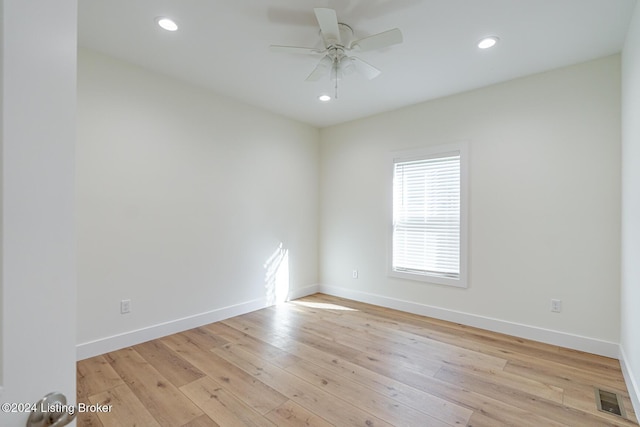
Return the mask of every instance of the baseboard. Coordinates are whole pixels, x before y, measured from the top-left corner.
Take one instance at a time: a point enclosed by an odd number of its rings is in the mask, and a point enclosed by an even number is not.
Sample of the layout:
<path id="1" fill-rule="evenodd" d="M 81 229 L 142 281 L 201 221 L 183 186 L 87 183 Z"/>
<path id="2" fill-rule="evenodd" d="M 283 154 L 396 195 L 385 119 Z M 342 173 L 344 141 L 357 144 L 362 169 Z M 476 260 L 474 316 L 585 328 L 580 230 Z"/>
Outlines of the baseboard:
<path id="1" fill-rule="evenodd" d="M 634 411 L 637 416 L 640 416 L 640 385 L 636 382 L 635 378 L 639 377 L 634 376 L 624 350 L 623 346 L 621 344 L 619 355 L 619 360 L 621 365 L 621 369 L 624 377 L 627 388 L 633 407 Z"/>
<path id="2" fill-rule="evenodd" d="M 259 298 L 253 300 L 170 321 L 155 325 L 80 344 L 76 345 L 76 354 L 77 360 L 81 360 L 99 355 L 176 333 L 258 310 L 267 307 L 267 298 Z M 296 299 L 318 292 L 319 286 L 316 284 L 289 291 L 288 300 Z"/>
<path id="3" fill-rule="evenodd" d="M 304 297 L 319 292 L 319 288 L 320 288 L 318 284 L 313 284 L 315 285 L 310 285 L 305 287 L 293 290 L 290 290 L 288 296 L 288 300 L 292 300 Z"/>
<path id="4" fill-rule="evenodd" d="M 619 344 L 567 333 L 476 315 L 383 296 L 340 287 L 320 284 L 318 292 L 385 307 L 453 322 L 545 343 L 614 358 L 619 358 Z"/>
<path id="5" fill-rule="evenodd" d="M 208 324 L 243 314 L 261 309 L 267 306 L 265 297 L 213 310 L 203 313 L 182 318 L 104 338 L 80 344 L 76 346 L 76 351 L 77 359 L 80 360 L 95 356 L 151 340 Z"/>

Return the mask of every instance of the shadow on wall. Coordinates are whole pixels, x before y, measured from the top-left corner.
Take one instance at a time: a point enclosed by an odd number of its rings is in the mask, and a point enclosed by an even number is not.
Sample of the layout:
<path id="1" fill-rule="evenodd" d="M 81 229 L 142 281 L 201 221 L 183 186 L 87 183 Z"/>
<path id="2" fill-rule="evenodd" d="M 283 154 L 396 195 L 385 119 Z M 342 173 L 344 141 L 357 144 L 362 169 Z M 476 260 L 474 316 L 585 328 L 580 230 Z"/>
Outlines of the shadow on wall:
<path id="1" fill-rule="evenodd" d="M 289 263 L 288 250 L 283 248 L 282 241 L 277 248 L 267 260 L 264 265 L 266 271 L 265 276 L 266 299 L 269 306 L 287 301 L 289 290 Z"/>

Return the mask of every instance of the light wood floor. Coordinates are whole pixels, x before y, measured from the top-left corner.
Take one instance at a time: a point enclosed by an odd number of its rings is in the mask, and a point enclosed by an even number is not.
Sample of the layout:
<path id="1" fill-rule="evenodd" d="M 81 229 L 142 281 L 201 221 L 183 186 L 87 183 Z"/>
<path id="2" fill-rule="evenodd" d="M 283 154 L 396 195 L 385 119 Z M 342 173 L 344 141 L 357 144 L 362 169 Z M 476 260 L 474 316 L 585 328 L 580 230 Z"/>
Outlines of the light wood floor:
<path id="1" fill-rule="evenodd" d="M 79 415 L 78 426 L 190 426 L 425 426 L 434 427 L 457 426 L 637 426 L 617 360 L 601 357 L 347 300 L 318 294 L 100 356 L 78 362 L 78 402 L 113 405 L 110 413 Z M 593 386 L 623 394 L 626 413 L 634 422 L 597 411 Z"/>

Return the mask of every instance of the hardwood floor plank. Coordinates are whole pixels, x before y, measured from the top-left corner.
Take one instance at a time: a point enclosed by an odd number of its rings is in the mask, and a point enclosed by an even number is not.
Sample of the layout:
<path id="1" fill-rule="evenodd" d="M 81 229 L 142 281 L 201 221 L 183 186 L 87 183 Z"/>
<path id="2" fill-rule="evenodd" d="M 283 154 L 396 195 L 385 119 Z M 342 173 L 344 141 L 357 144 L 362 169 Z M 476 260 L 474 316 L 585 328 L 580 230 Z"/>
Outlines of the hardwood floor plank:
<path id="1" fill-rule="evenodd" d="M 91 404 L 89 396 L 94 395 L 124 384 L 122 380 L 102 356 L 97 356 L 92 358 L 83 360 L 77 363 L 77 371 L 76 378 L 77 382 L 76 399 L 77 403 Z M 104 427 L 96 413 L 90 412 L 84 412 L 77 415 L 78 425 L 89 427 Z"/>
<path id="2" fill-rule="evenodd" d="M 469 409 L 420 390 L 351 362 L 315 352 L 315 354 L 306 353 L 306 359 L 326 369 L 334 372 L 343 377 L 359 383 L 386 396 L 420 411 L 436 419 L 452 425 L 465 425 L 473 411 Z"/>
<path id="3" fill-rule="evenodd" d="M 625 389 L 625 393 L 622 396 L 623 403 L 626 410 L 627 416 L 628 419 L 633 422 L 637 424 L 638 424 L 639 418 L 638 420 L 638 415 L 634 410 L 633 405 L 630 398 L 628 394 Z"/>
<path id="4" fill-rule="evenodd" d="M 196 328 L 182 332 L 181 334 L 186 337 L 200 347 L 206 350 L 219 346 L 226 344 L 228 341 L 221 337 L 215 334 L 210 332 L 206 327 L 200 327 Z"/>
<path id="5" fill-rule="evenodd" d="M 290 400 L 289 400 L 282 405 L 266 414 L 265 416 L 274 423 L 277 427 L 331 427 L 334 425 L 307 410 L 301 406 Z"/>
<path id="6" fill-rule="evenodd" d="M 348 359 L 353 358 L 363 353 L 351 347 L 336 342 L 331 339 L 326 339 L 301 327 L 300 329 L 288 326 L 284 323 L 280 324 L 277 318 L 266 318 L 260 311 L 251 313 L 239 320 L 235 318 L 224 320 L 223 323 L 250 334 L 254 336 L 261 336 L 271 344 L 286 351 L 287 345 L 293 341 L 304 343 L 319 350 L 331 353 Z M 271 329 L 262 322 L 268 322 L 272 324 L 278 324 L 277 328 Z"/>
<path id="7" fill-rule="evenodd" d="M 590 368 L 599 369 L 607 369 L 612 372 L 617 373 L 620 368 L 620 362 L 616 359 L 584 352 L 567 348 L 559 347 L 558 350 L 558 354 L 569 360 L 576 361 L 584 361 Z"/>
<path id="8" fill-rule="evenodd" d="M 462 366 L 447 365 L 443 368 L 479 376 L 492 384 L 502 387 L 510 388 L 530 395 L 557 403 L 562 404 L 565 389 L 536 380 L 524 377 L 500 370 L 490 371 Z M 435 377 L 439 378 L 437 374 Z"/>
<path id="9" fill-rule="evenodd" d="M 154 340 L 133 346 L 133 349 L 164 376 L 171 383 L 178 388 L 205 376 L 205 374 L 185 360 L 160 341 Z"/>
<path id="10" fill-rule="evenodd" d="M 510 360 L 505 367 L 505 371 L 528 378 L 534 379 L 566 389 L 575 385 L 592 386 L 597 386 L 614 390 L 628 396 L 624 380 L 616 377 L 609 377 L 604 373 L 598 371 L 592 372 L 557 364 L 551 361 L 537 360 L 530 360 L 524 361 L 521 357 L 517 360 Z"/>
<path id="11" fill-rule="evenodd" d="M 509 396 L 503 396 L 497 399 L 489 397 L 482 391 L 476 392 L 470 390 L 457 383 L 451 383 L 432 377 L 409 371 L 397 370 L 377 360 L 371 360 L 367 358 L 356 362 L 374 371 L 393 378 L 410 386 L 431 394 L 454 404 L 469 408 L 474 411 L 474 415 L 479 411 L 483 413 L 485 418 L 493 420 L 494 425 L 507 425 L 536 427 L 541 426 L 560 426 L 565 424 L 554 422 L 542 416 L 513 406 L 502 401 Z"/>
<path id="12" fill-rule="evenodd" d="M 304 324 L 304 331 L 308 333 L 305 343 L 320 350 L 334 352 L 333 350 L 328 350 L 329 346 L 339 345 L 354 350 L 359 354 L 367 354 L 392 364 L 402 365 L 421 373 L 434 374 L 440 367 L 443 361 L 425 357 L 429 353 L 413 349 L 397 342 L 389 342 L 379 337 L 368 334 L 358 334 L 354 331 L 344 331 L 337 324 L 329 322 L 322 323 L 294 318 L 293 323 L 284 326 L 293 329 L 295 323 Z M 341 357 L 350 357 L 345 351 Z"/>
<path id="13" fill-rule="evenodd" d="M 226 339 L 230 343 L 238 345 L 255 354 L 259 355 L 279 367 L 285 368 L 301 360 L 290 353 L 280 349 L 261 340 L 255 338 L 246 333 L 237 330 L 221 322 L 204 326 L 209 330 L 214 333 L 218 334 Z"/>
<path id="14" fill-rule="evenodd" d="M 143 404 L 162 426 L 180 426 L 202 415 L 202 411 L 180 393 L 178 389 L 174 386 L 132 348 L 125 349 L 108 353 L 105 358 Z"/>
<path id="15" fill-rule="evenodd" d="M 233 345 L 226 345 L 212 350 L 240 368 L 274 388 L 293 401 L 333 424 L 341 426 L 364 426 L 375 427 L 392 425 L 330 394 L 286 371 Z"/>
<path id="16" fill-rule="evenodd" d="M 296 355 L 299 361 L 306 360 L 318 365 L 343 377 L 354 381 L 391 398 L 451 425 L 465 425 L 471 415 L 472 411 L 406 385 L 400 382 L 366 369 L 362 367 L 331 354 L 319 351 L 304 344 L 289 345 L 289 350 Z M 259 357 L 260 353 L 242 346 L 242 338 L 233 343 Z"/>
<path id="17" fill-rule="evenodd" d="M 296 335 L 297 339 L 293 339 L 279 328 L 280 332 L 276 332 L 267 327 L 263 326 L 259 320 L 251 320 L 244 316 L 240 319 L 234 318 L 223 321 L 223 323 L 238 329 L 251 336 L 257 338 L 261 338 L 266 342 L 287 352 L 293 353 L 296 347 L 301 344 L 308 346 L 316 351 L 331 354 L 338 358 L 355 361 L 358 360 L 373 360 L 379 362 L 383 357 L 381 354 L 379 358 L 368 356 L 364 353 L 331 341 L 323 340 L 319 336 L 311 334 L 304 334 L 301 340 L 301 334 Z M 433 375 L 438 370 L 440 366 L 432 366 L 432 370 L 427 372 L 427 375 Z M 384 366 L 394 366 L 390 361 Z M 254 319 L 256 312 L 252 313 Z M 422 371 L 427 367 L 421 367 Z"/>
<path id="18" fill-rule="evenodd" d="M 486 397 L 479 393 L 467 394 L 464 389 L 457 388 L 453 389 L 445 387 L 443 382 L 436 381 L 429 375 L 411 370 L 393 363 L 392 361 L 368 355 L 363 353 L 354 360 L 356 364 L 409 385 L 425 391 L 435 390 L 435 393 L 444 393 L 440 397 L 462 405 L 466 405 L 471 408 L 482 408 L 487 411 L 491 410 L 495 420 L 521 420 L 528 423 L 527 425 L 536 426 L 547 424 L 552 425 L 551 421 L 540 416 L 512 406 L 503 404 L 497 400 L 486 401 Z M 250 329 L 250 333 L 260 334 L 260 328 L 255 326 Z M 292 344 L 288 343 L 287 347 L 291 348 Z"/>
<path id="19" fill-rule="evenodd" d="M 131 427 L 131 425 L 149 427 L 160 427 L 159 423 L 151 414 L 144 405 L 126 384 L 121 385 L 90 397 L 91 404 L 111 405 L 111 411 L 97 414 L 105 427 Z M 83 424 L 78 425 L 83 427 Z"/>
<path id="20" fill-rule="evenodd" d="M 180 427 L 223 427 L 225 426 L 221 426 L 215 422 L 208 416 L 205 414 L 187 423 Z"/>
<path id="21" fill-rule="evenodd" d="M 495 399 L 501 399 L 508 404 L 531 413 L 537 413 L 568 425 L 575 423 L 585 427 L 614 426 L 619 425 L 577 409 L 565 407 L 560 404 L 536 397 L 509 386 L 493 382 L 489 379 L 458 369 L 443 368 L 436 376 L 436 378 L 465 388 Z"/>
<path id="22" fill-rule="evenodd" d="M 285 345 L 296 338 L 292 336 L 289 336 L 278 328 L 271 328 L 266 325 L 261 324 L 260 321 L 252 320 L 245 315 L 223 320 L 219 323 L 237 330 L 243 333 L 268 343 L 278 348 L 282 349 L 287 346 Z"/>
<path id="23" fill-rule="evenodd" d="M 428 339 L 420 339 L 411 333 L 403 331 L 386 322 L 371 317 L 365 318 L 358 312 L 346 312 L 338 316 L 331 314 L 327 315 L 327 310 L 301 309 L 301 314 L 306 315 L 305 320 L 309 323 L 323 327 L 331 330 L 341 338 L 341 342 L 353 342 L 362 340 L 364 336 L 370 342 L 379 343 L 379 347 L 388 347 L 397 348 L 403 352 L 425 358 L 440 364 L 444 362 L 461 366 L 472 366 L 476 368 L 484 367 L 489 370 L 502 369 L 506 364 L 506 359 L 483 354 L 476 351 L 464 349 L 459 346 Z"/>
<path id="24" fill-rule="evenodd" d="M 510 360 L 509 367 L 505 366 L 505 370 L 512 371 L 514 366 L 526 366 L 534 372 L 527 377 L 553 386 L 564 387 L 563 381 L 555 382 L 544 379 L 540 374 L 552 364 L 551 372 L 561 371 L 567 382 L 579 382 L 613 387 L 617 390 L 624 390 L 623 396 L 627 395 L 624 380 L 616 360 L 523 339 L 481 330 L 466 326 L 401 312 L 357 302 L 348 301 L 320 294 L 320 300 L 335 303 L 345 301 L 347 306 L 359 310 L 366 310 L 384 318 L 384 325 L 389 328 L 399 326 L 404 330 L 408 330 L 416 335 L 444 341 L 483 353 L 495 355 Z M 411 319 L 407 327 L 404 318 Z M 372 315 L 366 315 L 362 318 L 370 319 Z M 558 380 L 558 374 L 551 377 Z M 310 297 L 315 301 L 316 295 Z M 425 328 L 424 324 L 433 326 Z"/>
<path id="25" fill-rule="evenodd" d="M 429 384 L 430 378 L 422 374 L 417 374 L 413 372 L 399 369 L 392 364 L 381 363 L 379 359 L 364 357 L 359 364 L 357 360 L 352 363 L 334 354 L 321 351 L 316 348 L 298 342 L 293 340 L 280 344 L 301 359 L 307 358 L 317 362 L 319 357 L 324 354 L 328 355 L 329 361 L 325 360 L 325 364 L 334 364 L 339 367 L 343 364 L 346 364 L 345 372 L 350 372 L 361 381 L 371 384 L 371 381 L 364 379 L 365 375 L 357 375 L 360 371 L 376 377 L 383 389 L 387 390 L 395 396 L 408 396 L 408 400 L 416 403 L 419 407 L 427 409 L 431 408 L 433 413 L 427 412 L 431 415 L 440 414 L 440 419 L 447 421 L 453 421 L 451 425 L 459 425 L 463 420 L 469 417 L 471 410 L 432 395 L 427 392 L 429 388 L 420 389 L 422 385 Z M 250 334 L 257 336 L 262 335 L 256 327 L 242 328 Z M 272 345 L 278 345 L 281 339 L 271 333 L 267 339 L 273 339 Z M 416 389 L 407 384 L 413 382 Z M 403 379 L 409 381 L 403 383 Z"/>
<path id="26" fill-rule="evenodd" d="M 459 385 L 445 382 L 433 377 L 404 369 L 401 369 L 372 357 L 365 357 L 354 362 L 354 363 L 385 376 L 392 378 L 411 387 L 418 389 L 460 406 L 484 413 L 484 418 L 492 420 L 493 425 L 513 425 L 537 427 L 542 426 L 560 426 L 565 424 L 555 422 L 544 417 L 502 402 L 500 399 L 493 399 L 480 392 L 473 392 Z"/>
<path id="27" fill-rule="evenodd" d="M 493 355 L 500 358 L 507 356 L 516 357 L 520 354 L 526 355 L 528 359 L 550 360 L 580 369 L 606 369 L 608 373 L 615 375 L 619 372 L 619 364 L 617 360 L 542 343 L 441 320 L 371 305 L 359 302 L 347 300 L 323 294 L 315 294 L 306 298 L 344 305 L 364 313 L 363 319 L 383 320 L 388 328 L 399 328 L 417 335 L 444 342 L 479 352 Z M 306 301 L 303 298 L 295 301 Z"/>
<path id="28" fill-rule="evenodd" d="M 581 385 L 577 385 L 565 390 L 563 404 L 568 407 L 574 408 L 601 418 L 614 422 L 624 426 L 632 426 L 637 424 L 633 413 L 628 413 L 630 421 L 625 420 L 613 415 L 598 411 L 596 404 L 594 387 Z"/>
<path id="29" fill-rule="evenodd" d="M 80 361 L 76 364 L 77 368 L 77 385 L 78 393 L 84 396 L 90 396 L 110 389 L 123 384 L 123 381 L 103 356 L 98 356 Z"/>
<path id="30" fill-rule="evenodd" d="M 201 348 L 183 334 L 177 334 L 163 338 L 162 341 L 188 361 L 221 385 L 224 389 L 237 396 L 251 408 L 261 414 L 265 414 L 285 402 L 287 398 L 280 393 L 214 353 Z"/>
<path id="31" fill-rule="evenodd" d="M 98 416 L 97 412 L 82 412 L 78 413 L 76 418 L 77 426 L 88 427 L 104 427 Z M 91 403 L 88 398 L 78 399 L 76 403 L 83 403 L 89 406 Z"/>
<path id="32" fill-rule="evenodd" d="M 364 410 L 393 425 L 426 425 L 434 427 L 450 427 L 450 425 L 413 408 L 390 398 L 374 390 L 368 389 L 360 384 L 306 361 L 302 361 L 289 367 L 287 371 L 349 403 Z"/>
<path id="33" fill-rule="evenodd" d="M 525 411 L 509 405 L 499 404 L 495 401 L 487 400 L 484 404 L 475 411 L 468 423 L 466 427 L 491 427 L 502 426 L 525 427 L 571 427 L 580 425 L 572 424 L 569 425 L 552 420 L 531 412 Z"/>
<path id="34" fill-rule="evenodd" d="M 544 418 L 537 415 L 503 403 L 476 393 L 471 393 L 466 390 L 435 379 L 410 373 L 405 379 L 410 379 L 415 387 L 426 392 L 432 391 L 438 394 L 443 398 L 449 397 L 451 402 L 471 408 L 479 408 L 483 412 L 490 413 L 494 416 L 484 416 L 493 420 L 492 426 L 505 425 L 515 425 L 523 427 L 561 427 L 565 425 Z M 335 413 L 329 408 L 323 409 L 314 407 L 312 403 L 318 401 L 319 397 L 311 395 L 310 406 L 305 406 L 304 402 L 298 402 L 309 410 L 322 416 L 337 425 L 342 425 L 339 417 L 332 419 L 323 416 L 325 410 L 331 415 Z M 257 370 L 257 367 L 250 362 L 243 362 L 243 357 L 228 357 L 241 364 L 246 363 L 246 370 L 256 369 L 258 373 L 264 374 L 264 370 Z M 389 373 L 393 375 L 399 371 L 388 366 Z M 299 390 L 298 393 L 305 398 L 310 397 Z M 218 352 L 225 350 L 228 346 L 214 350 Z M 290 394 L 296 394 L 296 390 L 291 390 Z M 252 363 L 258 363 L 257 359 Z M 286 380 L 280 380 L 286 384 Z"/>
<path id="35" fill-rule="evenodd" d="M 229 426 L 270 427 L 276 427 L 276 426 L 226 390 L 220 384 L 209 377 L 205 377 L 181 387 L 181 391 L 197 405 L 217 424 L 225 427 Z"/>

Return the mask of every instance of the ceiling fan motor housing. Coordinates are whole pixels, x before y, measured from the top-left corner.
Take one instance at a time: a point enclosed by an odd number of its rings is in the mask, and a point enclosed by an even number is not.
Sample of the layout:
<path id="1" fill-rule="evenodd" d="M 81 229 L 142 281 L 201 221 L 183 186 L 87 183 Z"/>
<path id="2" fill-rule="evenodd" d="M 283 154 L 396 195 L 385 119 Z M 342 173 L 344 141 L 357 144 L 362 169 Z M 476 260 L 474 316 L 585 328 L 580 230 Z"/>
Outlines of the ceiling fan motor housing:
<path id="1" fill-rule="evenodd" d="M 333 46 L 342 48 L 344 51 L 344 48 L 349 48 L 353 38 L 354 33 L 352 28 L 348 25 L 343 23 L 338 23 L 338 25 L 340 36 L 340 41 L 334 39 L 326 40 L 327 45 L 326 46 L 328 49 Z M 325 40 L 322 30 L 320 30 L 321 39 Z"/>

